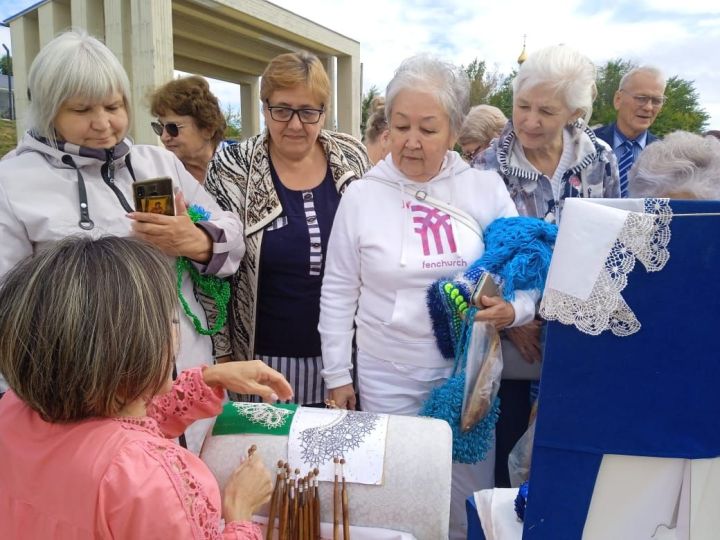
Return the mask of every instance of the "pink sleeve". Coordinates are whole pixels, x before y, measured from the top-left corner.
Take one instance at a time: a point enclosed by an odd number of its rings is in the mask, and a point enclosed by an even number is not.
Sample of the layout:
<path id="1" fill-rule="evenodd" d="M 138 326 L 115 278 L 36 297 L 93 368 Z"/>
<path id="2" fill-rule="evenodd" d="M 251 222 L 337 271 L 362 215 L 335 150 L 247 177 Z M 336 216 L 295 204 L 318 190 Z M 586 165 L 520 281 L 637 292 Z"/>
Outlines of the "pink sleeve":
<path id="1" fill-rule="evenodd" d="M 182 371 L 172 386 L 171 392 L 154 397 L 147 409 L 147 415 L 156 420 L 161 431 L 170 438 L 176 437 L 185 431 L 186 427 L 196 420 L 215 416 L 221 412 L 224 395 L 224 390 L 219 387 L 211 388 L 204 382 L 202 374 L 202 367 Z"/>
<path id="2" fill-rule="evenodd" d="M 136 441 L 122 449 L 109 467 L 100 485 L 98 500 L 98 517 L 96 535 L 103 538 L 172 538 L 254 540 L 262 540 L 259 527 L 249 522 L 232 522 L 221 533 L 220 516 L 220 494 L 215 479 L 207 468 L 196 456 L 170 442 Z"/>

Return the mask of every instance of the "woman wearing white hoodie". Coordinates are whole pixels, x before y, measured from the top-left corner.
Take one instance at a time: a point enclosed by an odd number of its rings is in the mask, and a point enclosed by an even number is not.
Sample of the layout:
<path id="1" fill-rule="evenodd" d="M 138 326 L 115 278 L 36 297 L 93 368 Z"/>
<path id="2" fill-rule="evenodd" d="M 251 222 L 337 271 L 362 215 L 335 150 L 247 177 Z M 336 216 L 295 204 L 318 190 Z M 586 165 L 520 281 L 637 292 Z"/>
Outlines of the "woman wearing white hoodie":
<path id="1" fill-rule="evenodd" d="M 330 239 L 321 296 L 320 328 L 326 385 L 333 400 L 341 407 L 354 408 L 356 400 L 350 373 L 353 336 L 357 344 L 358 389 L 364 411 L 415 415 L 433 388 L 443 383 L 452 372 L 452 362 L 444 359 L 436 344 L 425 299 L 428 286 L 438 278 L 452 276 L 467 267 L 484 253 L 483 239 L 456 210 L 469 214 L 482 230 L 496 218 L 516 216 L 517 211 L 500 177 L 494 172 L 471 169 L 452 148 L 466 109 L 469 85 L 466 76 L 455 67 L 423 54 L 403 61 L 386 90 L 386 108 L 390 132 L 390 155 L 349 187 L 338 208 Z M 451 507 L 451 538 L 464 538 L 464 499 L 477 489 L 493 486 L 493 455 L 477 465 L 454 465 L 453 500 Z M 499 328 L 525 324 L 534 317 L 537 292 L 519 291 L 511 304 L 498 297 L 482 297 L 486 309 L 477 313 L 477 320 L 487 321 Z"/>

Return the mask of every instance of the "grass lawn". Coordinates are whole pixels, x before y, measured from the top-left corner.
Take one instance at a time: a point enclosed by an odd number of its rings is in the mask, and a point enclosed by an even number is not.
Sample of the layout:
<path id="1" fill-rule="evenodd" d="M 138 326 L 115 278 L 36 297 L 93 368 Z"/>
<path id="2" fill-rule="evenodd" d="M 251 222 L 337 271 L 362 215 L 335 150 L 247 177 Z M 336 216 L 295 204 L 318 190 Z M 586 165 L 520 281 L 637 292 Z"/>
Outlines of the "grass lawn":
<path id="1" fill-rule="evenodd" d="M 9 151 L 13 149 L 17 145 L 16 134 L 15 121 L 0 119 L 0 157 L 4 156 Z"/>

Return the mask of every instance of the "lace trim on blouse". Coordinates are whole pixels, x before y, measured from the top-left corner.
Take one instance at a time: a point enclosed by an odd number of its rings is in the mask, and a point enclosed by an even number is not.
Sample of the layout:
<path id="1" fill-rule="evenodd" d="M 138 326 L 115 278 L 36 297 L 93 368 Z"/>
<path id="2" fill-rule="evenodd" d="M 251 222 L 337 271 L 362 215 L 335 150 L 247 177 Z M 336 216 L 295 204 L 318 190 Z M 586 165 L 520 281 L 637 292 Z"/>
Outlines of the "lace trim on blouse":
<path id="1" fill-rule="evenodd" d="M 598 335 L 608 329 L 615 335 L 622 337 L 636 333 L 642 326 L 621 295 L 628 282 L 628 275 L 633 269 L 638 259 L 649 272 L 660 271 L 671 257 L 667 248 L 671 237 L 670 226 L 672 212 L 668 199 L 645 199 L 645 213 L 629 212 L 625 223 L 607 257 L 589 297 L 584 300 L 550 288 L 546 289 L 540 309 L 541 316 L 548 320 L 557 320 L 563 324 L 574 325 L 578 330 L 591 335 Z"/>

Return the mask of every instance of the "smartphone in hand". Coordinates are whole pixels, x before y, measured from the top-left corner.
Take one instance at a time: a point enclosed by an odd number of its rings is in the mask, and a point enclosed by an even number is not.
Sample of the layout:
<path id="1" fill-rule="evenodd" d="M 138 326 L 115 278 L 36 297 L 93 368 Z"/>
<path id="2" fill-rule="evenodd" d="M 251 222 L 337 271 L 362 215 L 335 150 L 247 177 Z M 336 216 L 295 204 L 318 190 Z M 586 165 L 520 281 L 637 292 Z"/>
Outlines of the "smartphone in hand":
<path id="1" fill-rule="evenodd" d="M 173 186 L 171 178 L 167 177 L 160 177 L 133 183 L 133 193 L 136 211 L 153 213 L 171 216 L 175 215 Z"/>
<path id="2" fill-rule="evenodd" d="M 473 292 L 471 300 L 472 304 L 481 309 L 486 307 L 482 304 L 481 297 L 484 296 L 492 297 L 495 296 L 500 296 L 500 291 L 491 274 L 485 271 L 481 276 Z"/>

